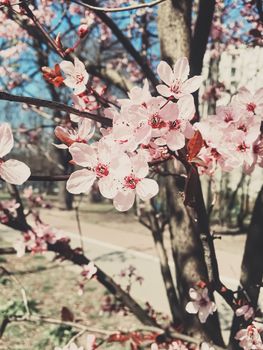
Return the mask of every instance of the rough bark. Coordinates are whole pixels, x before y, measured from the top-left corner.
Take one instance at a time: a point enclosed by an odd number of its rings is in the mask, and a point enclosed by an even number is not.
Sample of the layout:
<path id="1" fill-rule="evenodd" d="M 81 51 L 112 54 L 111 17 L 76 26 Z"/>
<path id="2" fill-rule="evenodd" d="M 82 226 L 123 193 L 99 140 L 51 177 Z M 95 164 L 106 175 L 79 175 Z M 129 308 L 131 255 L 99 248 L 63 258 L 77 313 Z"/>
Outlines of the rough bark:
<path id="1" fill-rule="evenodd" d="M 209 280 L 202 243 L 200 237 L 200 227 L 198 227 L 194 219 L 190 217 L 187 209 L 184 204 L 175 180 L 173 177 L 168 177 L 166 182 L 167 194 L 167 203 L 170 213 L 170 231 L 174 262 L 176 269 L 176 273 L 177 285 L 180 301 L 184 306 L 189 299 L 188 294 L 190 288 L 195 286 L 196 282 Z M 162 56 L 163 59 L 172 64 L 180 57 L 185 56 L 190 57 L 191 35 L 191 19 L 192 1 L 186 0 L 169 0 L 160 5 L 158 15 L 158 27 Z M 210 317 L 206 325 L 201 325 L 196 318 L 185 313 L 184 318 L 184 327 L 189 333 L 194 334 L 202 339 L 211 340 L 219 345 L 223 345 L 219 322 L 217 314 Z M 170 163 L 168 171 L 174 172 L 173 164 Z"/>
<path id="2" fill-rule="evenodd" d="M 162 57 L 164 60 L 171 64 L 175 62 L 178 57 L 184 56 L 189 57 L 190 53 L 191 33 L 190 25 L 191 23 L 191 12 L 192 0 L 170 0 L 166 1 L 159 6 L 158 13 L 158 31 L 160 42 Z"/>
<path id="3" fill-rule="evenodd" d="M 190 288 L 195 286 L 198 282 L 202 281 L 206 282 L 212 280 L 208 273 L 202 242 L 200 237 L 202 229 L 202 225 L 197 219 L 198 215 L 196 212 L 185 207 L 182 196 L 173 177 L 169 177 L 166 184 L 167 188 L 167 203 L 169 211 L 170 220 L 169 225 L 172 248 L 173 257 L 176 269 L 176 277 L 179 299 L 184 311 L 184 308 L 189 299 L 188 293 Z M 194 317 L 184 312 L 184 328 L 192 335 L 201 339 L 209 341 L 211 340 L 218 345 L 224 346 L 220 330 L 220 326 L 217 314 L 210 316 L 207 323 L 203 325 Z"/>

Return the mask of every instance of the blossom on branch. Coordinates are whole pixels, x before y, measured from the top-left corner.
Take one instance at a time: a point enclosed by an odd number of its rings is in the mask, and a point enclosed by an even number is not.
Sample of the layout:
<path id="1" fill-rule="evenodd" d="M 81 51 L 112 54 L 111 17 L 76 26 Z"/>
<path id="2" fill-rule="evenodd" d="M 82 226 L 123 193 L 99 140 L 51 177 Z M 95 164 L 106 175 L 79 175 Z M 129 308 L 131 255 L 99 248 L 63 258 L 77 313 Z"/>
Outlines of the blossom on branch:
<path id="1" fill-rule="evenodd" d="M 89 77 L 89 75 L 86 70 L 84 65 L 76 56 L 74 59 L 74 65 L 72 62 L 63 60 L 59 65 L 61 70 L 62 70 L 66 77 L 64 80 L 64 84 L 69 87 L 73 89 L 75 94 L 77 95 L 84 92 L 86 89 L 86 85 L 88 81 Z"/>
<path id="2" fill-rule="evenodd" d="M 238 331 L 235 337 L 235 339 L 239 341 L 239 345 L 245 350 L 261 350 L 263 349 L 263 345 L 259 331 L 254 324 L 250 324 L 246 329 L 242 329 Z"/>
<path id="3" fill-rule="evenodd" d="M 10 126 L 7 122 L 0 125 L 0 177 L 7 182 L 11 184 L 20 185 L 24 183 L 29 177 L 31 173 L 29 167 L 24 163 L 20 161 L 12 159 L 6 160 L 6 161 L 2 159 L 10 152 L 14 145 L 14 141 L 12 131 Z"/>
<path id="4" fill-rule="evenodd" d="M 201 291 L 194 290 L 196 289 L 191 288 L 189 292 L 190 297 L 193 301 L 188 302 L 186 306 L 186 311 L 189 313 L 194 314 L 198 314 L 198 317 L 201 323 L 205 323 L 208 317 L 213 314 L 216 310 L 216 304 L 212 301 L 210 299 L 208 295 L 208 289 L 206 288 L 199 290 Z"/>
<path id="5" fill-rule="evenodd" d="M 161 80 L 167 85 L 161 84 L 157 86 L 157 90 L 162 96 L 169 97 L 173 96 L 178 99 L 185 95 L 190 94 L 197 90 L 200 86 L 202 82 L 203 78 L 200 76 L 195 76 L 189 79 L 187 79 L 189 75 L 190 69 L 188 61 L 186 57 L 182 57 L 176 61 L 175 65 L 174 65 L 173 69 L 164 61 L 160 62 L 157 68 L 157 72 Z"/>

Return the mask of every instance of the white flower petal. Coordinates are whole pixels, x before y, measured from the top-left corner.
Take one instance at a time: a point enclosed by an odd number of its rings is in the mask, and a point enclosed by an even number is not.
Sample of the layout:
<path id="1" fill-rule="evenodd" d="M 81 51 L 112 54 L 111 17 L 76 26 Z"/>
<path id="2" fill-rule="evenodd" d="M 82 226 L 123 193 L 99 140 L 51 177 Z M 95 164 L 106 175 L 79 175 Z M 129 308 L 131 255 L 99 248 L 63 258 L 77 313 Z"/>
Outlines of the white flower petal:
<path id="1" fill-rule="evenodd" d="M 12 131 L 10 126 L 8 123 L 4 123 L 0 125 L 0 158 L 4 157 L 6 155 L 10 152 L 14 145 L 14 141 Z"/>
<path id="2" fill-rule="evenodd" d="M 77 194 L 89 192 L 90 189 L 94 182 L 96 178 L 96 175 L 92 172 L 86 169 L 84 169 L 73 172 L 69 178 L 66 185 L 67 189 L 70 193 Z"/>
<path id="3" fill-rule="evenodd" d="M 29 167 L 24 163 L 20 161 L 12 159 L 10 159 L 0 165 L 0 176 L 7 182 L 12 184 L 19 185 L 23 184 L 29 177 L 31 173 Z"/>
<path id="4" fill-rule="evenodd" d="M 127 190 L 128 191 L 123 191 L 118 193 L 114 199 L 113 203 L 115 207 L 118 211 L 126 211 L 128 210 L 133 206 L 135 198 L 135 193 L 136 192 Z"/>
<path id="5" fill-rule="evenodd" d="M 148 200 L 153 197 L 158 193 L 159 189 L 158 183 L 154 180 L 152 179 L 144 178 L 137 184 L 136 188 L 136 192 L 140 199 L 144 200 Z"/>

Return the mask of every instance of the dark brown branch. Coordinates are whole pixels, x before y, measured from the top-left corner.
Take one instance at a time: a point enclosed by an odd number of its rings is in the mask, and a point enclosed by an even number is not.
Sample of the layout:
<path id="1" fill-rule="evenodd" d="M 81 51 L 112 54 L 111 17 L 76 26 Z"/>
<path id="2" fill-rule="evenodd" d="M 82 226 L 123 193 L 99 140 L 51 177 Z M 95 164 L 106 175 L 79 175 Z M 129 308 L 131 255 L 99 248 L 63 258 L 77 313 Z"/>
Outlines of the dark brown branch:
<path id="1" fill-rule="evenodd" d="M 161 271 L 164 284 L 172 316 L 174 324 L 177 325 L 181 323 L 181 316 L 182 318 L 179 302 L 173 280 L 169 263 L 167 252 L 164 245 L 163 239 L 164 227 L 161 227 L 157 217 L 157 214 L 154 209 L 153 203 L 152 206 L 154 211 L 148 213 L 149 227 L 151 231 L 153 238 L 155 246 L 160 262 Z"/>
<path id="2" fill-rule="evenodd" d="M 156 77 L 156 76 L 146 61 L 135 48 L 131 42 L 123 33 L 113 20 L 105 13 L 97 10 L 93 10 L 100 20 L 108 26 L 121 44 L 122 44 L 126 51 L 133 57 L 136 62 L 140 67 L 142 72 L 151 82 L 154 88 L 158 83 L 158 81 Z M 83 3 L 94 6 L 97 6 L 97 2 L 94 0 L 84 0 Z"/>
<path id="3" fill-rule="evenodd" d="M 29 181 L 51 181 L 49 182 L 56 181 L 67 181 L 70 175 L 37 175 L 31 175 L 28 180 Z"/>
<path id="4" fill-rule="evenodd" d="M 93 10 L 105 12 L 119 12 L 130 11 L 143 8 L 149 8 L 157 5 L 168 0 L 155 0 L 151 2 L 132 5 L 128 6 L 111 8 L 105 7 L 94 6 L 87 4 L 86 4 L 81 1 L 75 0 L 72 2 L 75 2 L 80 5 L 84 6 L 86 8 Z"/>
<path id="5" fill-rule="evenodd" d="M 10 101 L 14 102 L 25 103 L 29 105 L 31 105 L 39 107 L 45 107 L 53 110 L 57 110 L 77 115 L 84 118 L 88 118 L 95 121 L 100 123 L 105 126 L 109 126 L 113 125 L 111 119 L 98 115 L 93 114 L 88 112 L 84 112 L 71 107 L 59 102 L 29 97 L 10 94 L 6 92 L 0 91 L 0 100 Z"/>
<path id="6" fill-rule="evenodd" d="M 196 22 L 194 34 L 191 41 L 190 50 L 190 59 L 191 75 L 199 75 L 202 73 L 203 61 L 210 32 L 215 8 L 215 0 L 200 0 L 199 3 L 198 16 Z M 194 95 L 196 108 L 197 112 L 199 103 L 198 98 L 198 90 Z"/>

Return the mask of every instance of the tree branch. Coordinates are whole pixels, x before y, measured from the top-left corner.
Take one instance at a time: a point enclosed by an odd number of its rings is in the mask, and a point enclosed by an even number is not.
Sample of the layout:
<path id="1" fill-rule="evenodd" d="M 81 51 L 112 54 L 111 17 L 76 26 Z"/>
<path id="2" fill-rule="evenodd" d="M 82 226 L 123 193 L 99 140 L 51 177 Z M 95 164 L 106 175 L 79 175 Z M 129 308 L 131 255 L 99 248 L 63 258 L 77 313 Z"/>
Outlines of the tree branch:
<path id="1" fill-rule="evenodd" d="M 0 100 L 2 100 L 23 103 L 39 107 L 45 107 L 53 110 L 57 110 L 77 115 L 81 117 L 90 119 L 100 123 L 105 126 L 112 126 L 112 122 L 111 119 L 105 117 L 76 109 L 59 102 L 29 97 L 23 96 L 14 95 L 1 91 L 0 92 Z"/>
<path id="2" fill-rule="evenodd" d="M 111 18 L 105 13 L 101 11 L 95 10 L 93 10 L 100 20 L 104 23 L 110 28 L 112 32 L 123 46 L 129 54 L 133 57 L 136 62 L 141 68 L 142 73 L 150 80 L 154 88 L 158 84 L 158 80 L 156 76 L 146 61 L 135 48 L 129 39 L 125 36 L 121 30 Z M 84 0 L 83 3 L 89 5 L 93 6 L 97 6 L 97 4 L 95 0 Z"/>
<path id="3" fill-rule="evenodd" d="M 143 8 L 149 8 L 168 0 L 156 0 L 151 2 L 133 5 L 128 6 L 124 7 L 118 7 L 112 8 L 95 6 L 84 3 L 82 1 L 74 0 L 73 2 L 77 3 L 77 4 L 81 5 L 86 8 L 93 10 L 105 12 L 117 12 L 130 11 Z"/>

